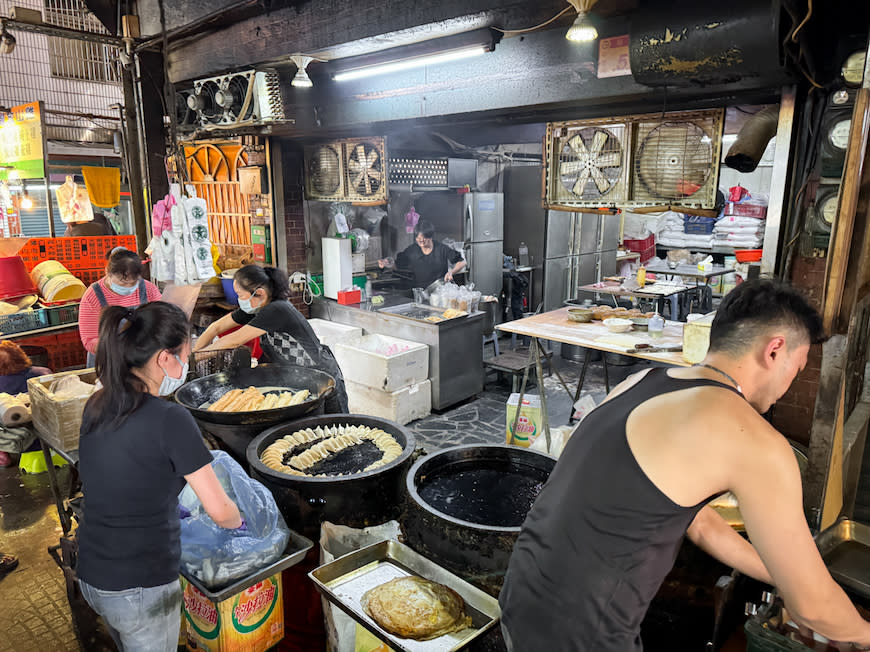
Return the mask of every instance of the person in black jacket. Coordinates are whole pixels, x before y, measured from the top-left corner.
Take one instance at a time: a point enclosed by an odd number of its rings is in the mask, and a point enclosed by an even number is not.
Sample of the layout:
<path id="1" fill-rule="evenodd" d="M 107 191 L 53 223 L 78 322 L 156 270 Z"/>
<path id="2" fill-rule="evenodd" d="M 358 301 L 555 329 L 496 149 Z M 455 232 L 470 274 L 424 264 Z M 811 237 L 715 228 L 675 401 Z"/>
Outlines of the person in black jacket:
<path id="1" fill-rule="evenodd" d="M 466 266 L 466 262 L 459 252 L 439 242 L 434 241 L 435 231 L 434 226 L 428 221 L 420 220 L 414 230 L 415 242 L 397 255 L 395 263 L 396 268 L 410 271 L 413 275 L 414 287 L 424 288 L 440 278 L 446 281 L 453 281 L 453 276 Z M 382 259 L 377 262 L 381 268 L 391 267 L 390 259 Z"/>

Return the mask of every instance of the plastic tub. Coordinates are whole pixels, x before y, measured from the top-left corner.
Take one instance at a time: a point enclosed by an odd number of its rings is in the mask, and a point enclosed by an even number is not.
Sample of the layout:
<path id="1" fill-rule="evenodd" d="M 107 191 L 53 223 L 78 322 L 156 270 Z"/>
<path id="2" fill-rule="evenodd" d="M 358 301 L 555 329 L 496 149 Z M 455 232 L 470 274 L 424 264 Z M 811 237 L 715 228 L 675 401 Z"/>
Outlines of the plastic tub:
<path id="1" fill-rule="evenodd" d="M 221 282 L 224 294 L 228 303 L 232 305 L 238 305 L 239 303 L 238 296 L 233 287 L 233 277 L 228 278 L 221 276 Z"/>
<path id="2" fill-rule="evenodd" d="M 16 298 L 35 293 L 34 283 L 28 273 L 23 259 L 19 256 L 13 256 L 0 258 L 0 300 Z"/>
<path id="3" fill-rule="evenodd" d="M 737 262 L 744 263 L 761 261 L 762 255 L 762 249 L 748 249 L 744 250 L 735 250 L 735 255 Z"/>

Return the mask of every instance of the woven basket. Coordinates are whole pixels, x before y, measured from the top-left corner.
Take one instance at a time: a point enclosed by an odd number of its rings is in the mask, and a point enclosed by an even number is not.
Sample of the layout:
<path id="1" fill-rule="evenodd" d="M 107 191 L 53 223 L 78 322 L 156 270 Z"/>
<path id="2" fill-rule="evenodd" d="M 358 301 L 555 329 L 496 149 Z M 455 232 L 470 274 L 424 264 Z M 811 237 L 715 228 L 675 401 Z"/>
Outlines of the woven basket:
<path id="1" fill-rule="evenodd" d="M 58 373 L 31 378 L 27 382 L 31 403 L 32 422 L 42 437 L 53 449 L 65 452 L 77 450 L 83 411 L 86 403 L 90 396 L 85 397 L 57 400 L 49 388 L 54 381 L 65 376 L 76 375 L 84 382 L 91 384 L 96 383 L 96 375 L 94 369 L 86 369 Z"/>

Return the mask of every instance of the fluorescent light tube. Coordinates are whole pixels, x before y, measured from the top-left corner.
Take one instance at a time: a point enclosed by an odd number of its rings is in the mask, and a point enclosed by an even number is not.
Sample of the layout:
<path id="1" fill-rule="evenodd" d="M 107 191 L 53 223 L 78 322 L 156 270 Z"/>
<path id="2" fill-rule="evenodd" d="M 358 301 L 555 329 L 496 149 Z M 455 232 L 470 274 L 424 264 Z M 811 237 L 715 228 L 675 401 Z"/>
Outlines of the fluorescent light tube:
<path id="1" fill-rule="evenodd" d="M 336 81 L 345 81 L 401 71 L 429 65 L 444 63 L 474 57 L 485 53 L 490 50 L 482 45 L 472 47 L 411 58 L 382 64 L 378 64 L 345 71 L 338 73 L 332 78 Z"/>

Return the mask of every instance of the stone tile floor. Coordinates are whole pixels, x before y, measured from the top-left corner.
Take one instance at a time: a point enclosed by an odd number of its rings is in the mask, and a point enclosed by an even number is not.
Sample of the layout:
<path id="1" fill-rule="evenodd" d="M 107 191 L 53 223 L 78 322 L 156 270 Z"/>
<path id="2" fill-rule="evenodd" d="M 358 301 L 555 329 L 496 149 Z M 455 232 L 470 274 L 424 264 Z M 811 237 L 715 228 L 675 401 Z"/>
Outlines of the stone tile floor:
<path id="1" fill-rule="evenodd" d="M 58 543 L 61 530 L 49 487 L 47 474 L 29 475 L 19 473 L 17 467 L 0 469 L 0 551 L 19 556 L 20 564 L 16 570 L 0 579 L 0 602 L 3 606 L 0 622 L 0 652 L 63 652 L 87 649 L 79 644 L 74 629 L 62 572 L 47 552 L 47 548 Z M 480 443 L 503 443 L 505 435 L 505 403 L 511 393 L 507 381 L 498 382 L 494 375 L 489 378 L 484 391 L 475 398 L 441 413 L 432 415 L 407 425 L 418 436 L 418 444 L 430 451 L 461 444 Z M 545 379 L 550 419 L 553 426 L 567 423 L 571 401 L 554 375 Z M 592 365 L 587 373 L 584 389 L 599 402 L 605 395 L 601 362 Z M 552 360 L 573 392 L 581 365 L 560 359 L 557 348 Z M 628 366 L 610 366 L 610 381 L 613 386 L 630 374 L 646 367 L 645 363 Z M 70 469 L 60 469 L 59 474 L 62 486 L 69 488 Z M 538 393 L 533 386 L 529 392 Z"/>

